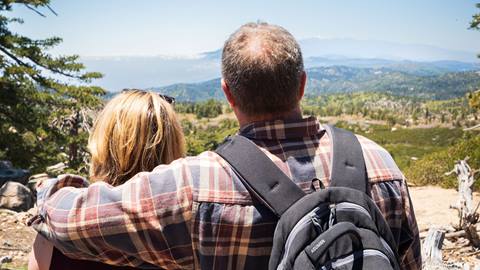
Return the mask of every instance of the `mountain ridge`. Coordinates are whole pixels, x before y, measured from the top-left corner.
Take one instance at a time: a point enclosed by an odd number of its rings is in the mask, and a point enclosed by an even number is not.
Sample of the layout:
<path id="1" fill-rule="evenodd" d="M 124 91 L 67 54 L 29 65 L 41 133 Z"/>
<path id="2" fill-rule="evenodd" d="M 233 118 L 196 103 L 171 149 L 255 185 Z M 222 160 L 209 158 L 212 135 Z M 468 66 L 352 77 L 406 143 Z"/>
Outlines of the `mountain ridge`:
<path id="1" fill-rule="evenodd" d="M 306 95 L 315 95 L 335 93 L 370 92 L 380 92 L 403 96 L 407 96 L 439 100 L 459 97 L 464 95 L 468 92 L 476 90 L 480 83 L 480 71 L 451 72 L 425 76 L 406 72 L 388 68 L 359 68 L 344 66 L 330 66 L 326 67 L 317 67 L 307 69 L 307 82 Z M 223 92 L 220 87 L 220 78 L 210 80 L 198 83 L 186 83 L 176 84 L 160 87 L 152 87 L 148 89 L 177 98 L 180 101 L 193 102 L 211 99 L 224 100 Z"/>
<path id="2" fill-rule="evenodd" d="M 299 41 L 304 53 L 305 66 L 309 68 L 319 66 L 336 66 L 343 65 L 355 67 L 387 67 L 424 75 L 430 75 L 447 72 L 475 70 L 480 68 L 479 63 L 474 61 L 476 57 L 475 53 L 451 50 L 427 45 L 403 44 L 381 41 L 371 41 L 348 39 L 324 39 L 312 38 Z M 100 57 L 85 57 L 81 59 L 88 68 L 105 74 L 104 78 L 96 81 L 97 84 L 113 92 L 119 91 L 124 88 L 144 88 L 152 86 L 165 86 L 180 82 L 190 83 L 205 81 L 220 76 L 221 49 L 205 52 L 194 55 L 180 56 L 166 56 L 162 55 L 152 56 L 122 56 Z"/>

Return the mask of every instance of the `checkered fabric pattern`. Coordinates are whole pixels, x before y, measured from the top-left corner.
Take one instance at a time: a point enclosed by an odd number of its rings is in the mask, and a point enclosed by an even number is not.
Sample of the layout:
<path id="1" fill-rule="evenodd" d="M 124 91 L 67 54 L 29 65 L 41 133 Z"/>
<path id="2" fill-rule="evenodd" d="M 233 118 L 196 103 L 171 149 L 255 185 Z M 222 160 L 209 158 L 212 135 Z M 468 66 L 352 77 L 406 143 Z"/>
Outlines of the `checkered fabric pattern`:
<path id="1" fill-rule="evenodd" d="M 91 184 L 81 177 L 69 175 L 46 181 L 39 190 L 38 197 L 39 213 L 32 221 L 35 228 L 68 256 L 80 259 L 95 260 L 111 264 L 133 266 L 143 268 L 186 269 L 267 269 L 276 219 L 267 209 L 257 204 L 253 205 L 250 195 L 226 162 L 214 152 L 208 151 L 197 156 L 179 159 L 168 165 L 160 165 L 151 172 L 141 172 L 121 186 L 114 187 L 102 182 Z M 307 193 L 313 192 L 321 186 L 329 187 L 329 170 L 331 159 L 331 140 L 319 122 L 314 117 L 293 121 L 280 120 L 254 123 L 242 128 L 239 133 L 251 139 L 270 157 L 273 162 Z M 372 197 L 385 217 L 399 246 L 402 269 L 421 269 L 420 241 L 417 226 L 405 179 L 388 152 L 368 139 L 358 136 L 364 153 Z"/>

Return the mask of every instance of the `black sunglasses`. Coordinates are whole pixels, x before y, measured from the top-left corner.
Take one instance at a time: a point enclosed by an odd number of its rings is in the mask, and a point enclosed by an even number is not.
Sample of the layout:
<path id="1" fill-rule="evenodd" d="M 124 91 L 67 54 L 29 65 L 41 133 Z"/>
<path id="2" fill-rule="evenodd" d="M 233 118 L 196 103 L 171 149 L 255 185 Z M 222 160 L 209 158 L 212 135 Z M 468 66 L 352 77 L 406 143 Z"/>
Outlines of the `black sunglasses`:
<path id="1" fill-rule="evenodd" d="M 172 104 L 172 106 L 175 102 L 175 98 L 167 95 L 162 95 L 164 94 L 157 93 L 160 97 L 170 104 Z M 131 88 L 133 89 L 127 88 L 121 91 L 122 93 L 127 92 L 141 92 L 146 93 L 147 91 L 139 89 Z"/>
<path id="2" fill-rule="evenodd" d="M 168 102 L 168 103 L 173 105 L 175 102 L 175 98 L 167 95 L 165 95 L 158 93 L 158 95 L 162 98 L 167 102 Z"/>

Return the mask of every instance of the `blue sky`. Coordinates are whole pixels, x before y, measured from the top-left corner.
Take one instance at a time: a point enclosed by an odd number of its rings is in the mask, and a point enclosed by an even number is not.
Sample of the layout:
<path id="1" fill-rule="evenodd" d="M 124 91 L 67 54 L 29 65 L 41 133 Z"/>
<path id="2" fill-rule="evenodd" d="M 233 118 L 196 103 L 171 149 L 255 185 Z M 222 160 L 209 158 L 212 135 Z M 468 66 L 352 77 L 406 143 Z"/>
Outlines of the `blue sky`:
<path id="1" fill-rule="evenodd" d="M 13 28 L 21 33 L 38 38 L 43 38 L 55 35 L 64 38 L 63 44 L 54 50 L 54 53 L 69 54 L 77 54 L 85 56 L 140 55 L 185 55 L 214 50 L 220 48 L 228 35 L 245 22 L 260 20 L 284 26 L 299 39 L 312 37 L 331 38 L 351 38 L 365 40 L 380 40 L 411 44 L 425 44 L 450 49 L 474 52 L 480 52 L 480 31 L 466 30 L 472 14 L 480 11 L 474 7 L 476 1 L 458 0 L 338 0 L 286 1 L 282 0 L 256 1 L 219 1 L 207 0 L 203 1 L 117 0 L 84 0 L 78 1 L 52 0 L 51 6 L 59 15 L 54 15 L 45 10 L 46 19 L 23 7 L 15 6 L 12 15 L 24 18 L 25 24 Z"/>

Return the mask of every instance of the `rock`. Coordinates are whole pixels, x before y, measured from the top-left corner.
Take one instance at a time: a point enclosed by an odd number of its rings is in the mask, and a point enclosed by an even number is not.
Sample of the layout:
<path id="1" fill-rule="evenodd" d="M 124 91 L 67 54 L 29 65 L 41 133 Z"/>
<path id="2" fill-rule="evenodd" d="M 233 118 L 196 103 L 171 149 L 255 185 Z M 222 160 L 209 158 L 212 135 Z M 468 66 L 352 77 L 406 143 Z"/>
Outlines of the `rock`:
<path id="1" fill-rule="evenodd" d="M 12 244 L 8 241 L 4 241 L 2 245 L 5 247 L 12 247 Z"/>
<path id="2" fill-rule="evenodd" d="M 2 256 L 4 257 L 0 257 L 0 268 L 1 270 L 1 265 L 4 263 L 8 263 L 12 262 L 12 257 L 10 256 Z"/>
<path id="3" fill-rule="evenodd" d="M 69 167 L 65 164 L 66 163 L 61 162 L 54 165 L 50 166 L 46 168 L 46 171 L 51 174 L 56 175 L 61 173 L 64 172 L 65 169 Z"/>
<path id="4" fill-rule="evenodd" d="M 30 209 L 33 205 L 33 201 L 32 192 L 26 187 L 20 183 L 14 182 L 9 181 L 3 185 L 0 189 L 0 208 L 3 208 L 15 211 L 26 211 Z"/>
<path id="5" fill-rule="evenodd" d="M 6 161 L 2 160 L 1 162 L 0 160 L 0 186 L 9 181 L 17 182 L 23 184 L 27 184 L 30 173 L 28 170 L 20 169 L 15 169 L 10 161 Z"/>
<path id="6" fill-rule="evenodd" d="M 48 174 L 44 173 L 40 173 L 42 174 L 37 174 L 30 176 L 30 177 L 27 184 L 26 185 L 34 194 L 35 196 L 36 190 L 36 189 L 41 182 L 51 178 Z"/>

